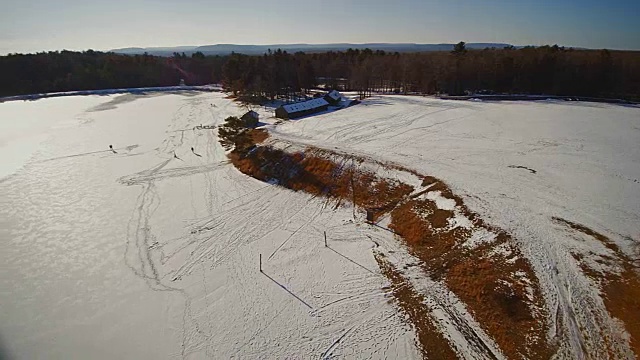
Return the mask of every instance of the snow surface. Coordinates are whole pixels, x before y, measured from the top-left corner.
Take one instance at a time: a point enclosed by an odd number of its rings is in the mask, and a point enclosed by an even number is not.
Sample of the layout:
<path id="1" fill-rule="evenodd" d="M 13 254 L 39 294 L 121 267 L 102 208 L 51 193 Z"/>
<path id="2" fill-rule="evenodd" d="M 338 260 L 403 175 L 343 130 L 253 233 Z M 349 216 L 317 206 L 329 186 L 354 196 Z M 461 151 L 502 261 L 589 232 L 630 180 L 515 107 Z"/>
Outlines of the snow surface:
<path id="1" fill-rule="evenodd" d="M 0 356 L 23 359 L 114 358 L 418 358 L 414 332 L 390 301 L 373 253 L 383 252 L 427 299 L 457 351 L 465 358 L 487 357 L 467 335 L 472 334 L 496 354 L 495 346 L 452 292 L 418 273 L 415 261 L 389 231 L 354 221 L 351 208 L 335 209 L 320 199 L 247 178 L 228 163 L 213 129 L 193 129 L 198 124 L 218 125 L 228 116 L 247 112 L 217 93 L 172 93 L 49 98 L 32 102 L 7 102 L 0 104 L 0 149 L 4 153 L 0 177 L 0 305 Z M 422 97 L 380 96 L 347 109 L 267 127 L 281 143 L 301 148 L 306 144 L 399 164 L 442 179 L 489 223 L 513 233 L 524 255 L 532 261 L 550 306 L 552 319 L 560 312 L 571 341 L 563 345 L 565 357 L 580 357 L 583 339 L 588 347 L 601 344 L 598 330 L 579 338 L 579 325 L 612 333 L 621 327 L 607 315 L 597 290 L 570 258 L 569 250 L 583 245 L 550 218 L 556 216 L 586 225 L 606 235 L 630 253 L 630 241 L 640 242 L 640 111 L 637 107 L 573 102 L 494 102 L 448 101 Z M 472 248 L 490 239 L 478 232 L 465 246 Z M 389 172 L 388 176 L 417 183 L 411 176 Z M 265 123 L 273 123 L 266 110 L 256 109 Z M 606 246 L 592 247 L 593 252 L 607 254 Z M 461 216 L 452 226 L 466 226 Z M 264 273 L 257 270 L 261 253 Z M 329 248 L 324 247 L 324 231 L 329 239 Z M 117 155 L 107 148 L 112 143 Z"/>
<path id="2" fill-rule="evenodd" d="M 438 209 L 453 211 L 456 206 L 455 200 L 446 198 L 442 196 L 440 191 L 431 191 L 426 193 L 426 198 L 435 202 Z"/>
<path id="3" fill-rule="evenodd" d="M 0 103 L 7 101 L 30 100 L 36 100 L 45 98 L 58 97 L 89 95 L 109 95 L 125 93 L 136 94 L 145 94 L 158 92 L 163 93 L 169 92 L 192 91 L 222 91 L 222 86 L 213 84 L 215 85 L 189 86 L 182 85 L 178 86 L 152 87 L 132 88 L 109 89 L 91 90 L 69 91 L 65 92 L 45 93 L 0 97 Z"/>
<path id="4" fill-rule="evenodd" d="M 0 264 L 0 310 L 1 357 L 23 359 L 212 358 L 419 358 L 412 329 L 389 301 L 386 278 L 380 274 L 371 249 L 376 245 L 369 236 L 395 243 L 390 232 L 356 224 L 350 207 L 335 210 L 323 200 L 260 182 L 241 174 L 227 162 L 214 129 L 193 129 L 197 124 L 217 125 L 230 115 L 241 115 L 244 111 L 219 93 L 185 94 L 127 95 L 49 98 L 33 102 L 9 102 L 0 104 L 0 127 L 12 130 L 15 139 L 43 134 L 0 179 Z M 325 230 L 330 248 L 323 247 Z M 261 253 L 264 273 L 258 271 Z M 111 143 L 117 154 L 108 150 Z"/>
<path id="5" fill-rule="evenodd" d="M 557 312 L 562 312 L 563 323 L 571 337 L 570 344 L 563 344 L 564 357 L 584 357 L 580 343 L 584 342 L 596 349 L 603 344 L 597 332 L 620 333 L 619 323 L 607 314 L 598 290 L 575 264 L 570 253 L 578 241 L 570 231 L 551 220 L 554 216 L 583 224 L 607 236 L 629 254 L 640 241 L 640 108 L 636 106 L 581 102 L 549 101 L 529 102 L 525 101 L 495 102 L 450 101 L 418 96 L 375 96 L 354 107 L 296 122 L 288 122 L 272 129 L 273 136 L 289 141 L 324 147 L 392 162 L 444 180 L 456 194 L 461 195 L 470 209 L 480 214 L 487 222 L 513 234 L 524 254 L 532 263 L 538 275 L 552 315 L 551 323 L 555 325 Z M 608 255 L 606 247 L 596 245 L 592 250 L 597 255 Z M 579 323 L 590 330 L 585 339 L 579 339 Z"/>
<path id="6" fill-rule="evenodd" d="M 369 99 L 360 105 L 296 122 L 288 122 L 271 130 L 276 137 L 391 161 L 442 179 L 453 188 L 454 192 L 465 196 L 465 202 L 489 216 L 502 227 L 515 231 L 542 223 L 541 229 L 550 229 L 550 216 L 557 216 L 588 225 L 595 230 L 610 236 L 626 248 L 621 238 L 627 236 L 637 239 L 640 235 L 640 118 L 640 107 L 606 104 L 556 101 L 538 102 L 485 102 L 451 101 L 409 96 L 382 96 Z M 536 170 L 536 175 L 524 169 L 508 167 L 523 166 Z"/>

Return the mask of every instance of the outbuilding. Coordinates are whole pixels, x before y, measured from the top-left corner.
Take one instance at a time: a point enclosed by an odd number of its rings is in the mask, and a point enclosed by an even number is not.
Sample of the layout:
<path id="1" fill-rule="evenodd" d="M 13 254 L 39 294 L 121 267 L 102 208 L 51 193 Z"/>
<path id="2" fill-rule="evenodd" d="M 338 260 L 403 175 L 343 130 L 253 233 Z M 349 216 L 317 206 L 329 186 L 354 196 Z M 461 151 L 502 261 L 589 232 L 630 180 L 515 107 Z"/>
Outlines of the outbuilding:
<path id="1" fill-rule="evenodd" d="M 250 128 L 254 128 L 258 125 L 259 119 L 259 114 L 252 110 L 242 115 L 241 119 L 243 122 L 245 127 Z"/>
<path id="2" fill-rule="evenodd" d="M 324 111 L 328 109 L 329 104 L 324 98 L 319 98 L 297 103 L 283 105 L 275 109 L 275 114 L 277 118 L 286 119 L 291 119 Z"/>
<path id="3" fill-rule="evenodd" d="M 342 97 L 341 93 L 336 90 L 332 90 L 324 96 L 324 98 L 330 105 L 334 105 L 334 106 L 339 104 L 342 98 Z"/>

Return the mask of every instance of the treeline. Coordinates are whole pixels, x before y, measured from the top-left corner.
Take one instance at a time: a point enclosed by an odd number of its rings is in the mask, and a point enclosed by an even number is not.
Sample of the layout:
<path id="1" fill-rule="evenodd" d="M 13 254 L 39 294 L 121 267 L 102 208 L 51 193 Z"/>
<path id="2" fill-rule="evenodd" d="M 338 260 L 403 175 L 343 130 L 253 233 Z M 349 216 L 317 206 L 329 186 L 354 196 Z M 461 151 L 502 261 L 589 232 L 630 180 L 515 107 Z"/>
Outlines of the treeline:
<path id="1" fill-rule="evenodd" d="M 227 56 L 208 56 L 198 53 L 188 56 L 180 53 L 168 58 L 145 55 L 130 56 L 91 51 L 81 52 L 52 52 L 29 55 L 10 55 L 0 57 L 0 96 L 75 90 L 177 85 L 183 78 L 188 86 L 222 82 L 225 89 L 249 101 L 279 98 L 292 99 L 321 84 L 331 88 L 358 91 L 362 97 L 376 91 L 431 94 L 440 93 L 455 94 L 483 90 L 499 93 L 538 94 L 600 97 L 640 100 L 640 52 L 622 51 L 565 49 L 557 46 L 472 50 L 466 50 L 463 42 L 448 52 L 402 53 L 390 53 L 368 49 L 308 54 L 275 50 L 261 56 L 234 54 Z"/>
<path id="2" fill-rule="evenodd" d="M 142 55 L 129 56 L 99 52 L 89 50 L 85 52 L 62 51 L 23 55 L 15 54 L 0 57 L 0 96 L 6 96 L 50 92 L 119 88 L 165 86 L 178 85 L 183 78 L 188 85 L 203 85 L 220 81 L 221 70 L 226 58 L 222 57 L 206 57 L 199 52 L 189 57 L 183 54 L 176 54 L 170 58 Z"/>
<path id="3" fill-rule="evenodd" d="M 223 85 L 229 90 L 248 97 L 263 96 L 269 98 L 302 92 L 318 84 L 337 89 L 358 91 L 362 97 L 376 91 L 431 94 L 442 93 L 456 95 L 483 90 L 496 93 L 539 94 L 601 97 L 640 100 L 640 52 L 597 50 L 576 50 L 553 46 L 475 50 L 466 50 L 462 42 L 449 52 L 404 53 L 387 53 L 383 51 L 353 50 L 312 54 L 277 52 L 258 57 L 231 55 L 223 68 Z"/>
<path id="4" fill-rule="evenodd" d="M 222 69 L 222 83 L 225 90 L 230 91 L 248 101 L 258 101 L 280 97 L 284 97 L 292 100 L 298 95 L 306 92 L 317 85 L 316 68 L 312 63 L 313 56 L 302 53 L 289 54 L 285 51 L 277 50 L 273 53 L 269 50 L 267 54 L 260 56 L 251 56 L 239 54 L 230 54 Z"/>

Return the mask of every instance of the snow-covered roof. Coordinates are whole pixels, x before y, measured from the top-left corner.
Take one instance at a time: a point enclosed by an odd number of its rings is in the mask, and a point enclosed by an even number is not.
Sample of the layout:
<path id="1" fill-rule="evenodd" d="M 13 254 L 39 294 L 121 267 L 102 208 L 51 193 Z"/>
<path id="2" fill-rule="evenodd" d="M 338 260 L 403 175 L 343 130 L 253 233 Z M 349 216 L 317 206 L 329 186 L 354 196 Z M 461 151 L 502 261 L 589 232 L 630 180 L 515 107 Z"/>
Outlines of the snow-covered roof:
<path id="1" fill-rule="evenodd" d="M 259 114 L 256 112 L 252 110 L 248 112 L 243 116 L 243 117 L 248 115 L 256 119 L 260 118 L 259 117 Z"/>
<path id="2" fill-rule="evenodd" d="M 291 104 L 283 105 L 283 107 L 287 113 L 294 113 L 313 109 L 329 105 L 327 101 L 321 98 L 317 98 L 319 99 L 314 99 L 302 102 Z"/>
<path id="3" fill-rule="evenodd" d="M 328 96 L 334 100 L 340 100 L 342 96 L 337 90 L 332 90 L 326 95 Z"/>

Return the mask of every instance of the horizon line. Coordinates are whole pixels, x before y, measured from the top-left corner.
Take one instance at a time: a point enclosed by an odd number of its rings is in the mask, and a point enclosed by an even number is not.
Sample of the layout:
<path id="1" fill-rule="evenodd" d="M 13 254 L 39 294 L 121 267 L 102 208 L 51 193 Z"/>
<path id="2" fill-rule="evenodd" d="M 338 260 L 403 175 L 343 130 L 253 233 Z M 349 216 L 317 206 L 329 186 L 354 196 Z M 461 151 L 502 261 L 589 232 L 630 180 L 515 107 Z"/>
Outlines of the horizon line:
<path id="1" fill-rule="evenodd" d="M 460 42 L 418 43 L 412 42 L 337 42 L 335 43 L 269 43 L 261 44 L 247 43 L 243 44 L 237 43 L 220 43 L 200 45 L 153 46 L 131 46 L 106 49 L 84 48 L 86 49 L 75 49 L 65 48 L 53 50 L 41 50 L 33 52 L 7 52 L 0 55 L 0 56 L 17 55 L 30 55 L 42 53 L 67 51 L 74 52 L 84 52 L 88 51 L 105 52 L 105 53 L 131 49 L 154 50 L 171 49 L 184 48 L 183 52 L 193 50 L 201 47 L 214 46 L 311 46 L 321 46 L 332 45 L 334 46 L 345 45 L 363 46 L 370 45 L 454 45 Z M 517 48 L 533 47 L 556 46 L 567 49 L 588 50 L 630 51 L 640 51 L 640 48 L 636 49 L 628 48 L 595 48 L 572 46 L 557 44 L 536 44 L 518 45 L 509 43 L 497 42 L 485 42 L 481 41 L 475 42 L 464 42 L 468 45 L 479 44 L 490 44 L 510 46 Z M 278 50 L 276 48 L 271 50 Z"/>

